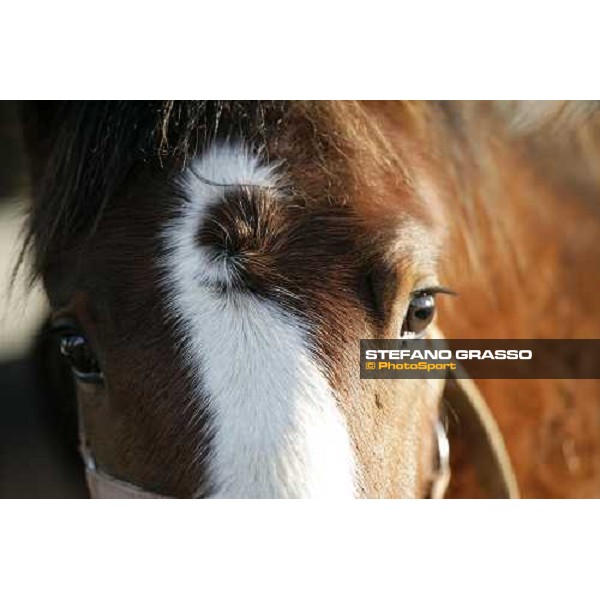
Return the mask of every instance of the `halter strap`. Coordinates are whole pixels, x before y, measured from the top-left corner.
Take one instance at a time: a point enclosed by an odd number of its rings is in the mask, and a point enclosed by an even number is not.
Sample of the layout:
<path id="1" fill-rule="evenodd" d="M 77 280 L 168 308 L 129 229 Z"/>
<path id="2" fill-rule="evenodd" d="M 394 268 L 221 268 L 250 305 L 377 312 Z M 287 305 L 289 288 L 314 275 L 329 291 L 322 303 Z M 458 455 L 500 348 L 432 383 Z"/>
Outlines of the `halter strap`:
<path id="1" fill-rule="evenodd" d="M 103 499 L 169 499 L 169 497 L 150 492 L 132 484 L 117 479 L 95 469 L 90 469 L 86 468 L 86 478 L 89 491 L 92 498 Z"/>
<path id="2" fill-rule="evenodd" d="M 85 468 L 87 486 L 90 493 L 91 498 L 96 499 L 169 499 L 169 497 L 145 490 L 134 484 L 115 478 L 100 470 L 98 470 L 95 458 L 86 438 L 82 415 L 82 411 L 79 407 L 79 423 L 80 453 L 82 457 Z"/>
<path id="3" fill-rule="evenodd" d="M 496 421 L 474 381 L 466 376 L 459 364 L 457 373 L 462 377 L 451 376 L 447 379 L 444 392 L 444 400 L 451 410 L 456 419 L 450 422 L 450 428 L 456 427 L 458 436 L 466 443 L 480 483 L 491 498 L 514 499 L 520 497 L 517 481 L 511 461 L 506 448 L 503 436 Z"/>
<path id="4" fill-rule="evenodd" d="M 437 448 L 435 469 L 431 484 L 429 495 L 429 499 L 443 499 L 449 486 L 451 474 L 450 463 L 450 446 L 446 430 L 442 422 L 438 419 L 435 425 L 435 439 Z"/>

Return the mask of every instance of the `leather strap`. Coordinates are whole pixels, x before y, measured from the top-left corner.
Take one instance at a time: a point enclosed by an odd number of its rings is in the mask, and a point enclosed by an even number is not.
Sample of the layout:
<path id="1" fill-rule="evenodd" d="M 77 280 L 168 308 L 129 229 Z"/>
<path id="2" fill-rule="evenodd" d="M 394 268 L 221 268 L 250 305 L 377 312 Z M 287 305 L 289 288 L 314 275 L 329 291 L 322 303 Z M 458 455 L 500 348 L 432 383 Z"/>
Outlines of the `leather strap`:
<path id="1" fill-rule="evenodd" d="M 500 430 L 474 381 L 468 378 L 458 378 L 451 376 L 446 382 L 444 393 L 444 401 L 449 407 L 453 417 L 449 423 L 450 428 L 454 427 L 458 429 L 457 434 L 469 449 L 469 455 L 474 465 L 480 483 L 491 498 L 515 499 L 520 496 L 516 477 Z M 459 375 L 465 375 L 464 371 Z"/>
<path id="2" fill-rule="evenodd" d="M 439 418 L 435 425 L 435 440 L 437 448 L 436 464 L 435 471 L 431 484 L 428 499 L 443 499 L 447 491 L 450 481 L 451 476 L 450 461 L 450 447 L 446 429 Z"/>
<path id="3" fill-rule="evenodd" d="M 168 497 L 146 491 L 134 485 L 114 478 L 93 468 L 86 468 L 86 478 L 91 497 L 98 499 L 168 499 Z"/>

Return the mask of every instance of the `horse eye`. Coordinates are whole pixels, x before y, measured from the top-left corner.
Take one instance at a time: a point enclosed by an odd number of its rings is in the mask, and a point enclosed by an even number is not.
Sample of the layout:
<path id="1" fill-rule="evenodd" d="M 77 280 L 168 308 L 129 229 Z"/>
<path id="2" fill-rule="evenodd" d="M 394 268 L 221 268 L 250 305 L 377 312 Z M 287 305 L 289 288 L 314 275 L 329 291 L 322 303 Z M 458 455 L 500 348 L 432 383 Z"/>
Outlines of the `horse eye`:
<path id="1" fill-rule="evenodd" d="M 76 378 L 85 383 L 99 384 L 103 382 L 103 375 L 96 358 L 87 340 L 81 334 L 63 334 L 60 338 L 60 353 L 69 361 L 72 370 Z"/>
<path id="2" fill-rule="evenodd" d="M 435 298 L 433 294 L 429 293 L 420 293 L 411 299 L 402 328 L 402 337 L 415 337 L 422 333 L 433 320 L 435 313 Z"/>

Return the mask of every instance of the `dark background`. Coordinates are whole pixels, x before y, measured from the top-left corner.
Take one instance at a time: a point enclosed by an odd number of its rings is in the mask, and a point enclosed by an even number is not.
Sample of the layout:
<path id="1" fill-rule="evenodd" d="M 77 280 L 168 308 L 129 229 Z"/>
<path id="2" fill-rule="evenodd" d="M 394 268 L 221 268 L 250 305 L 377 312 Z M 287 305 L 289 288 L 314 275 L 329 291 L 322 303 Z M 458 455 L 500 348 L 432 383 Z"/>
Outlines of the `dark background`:
<path id="1" fill-rule="evenodd" d="M 49 397 L 40 365 L 37 337 L 46 312 L 43 295 L 39 288 L 28 291 L 25 281 L 26 269 L 22 270 L 14 285 L 10 285 L 10 277 L 18 252 L 28 199 L 27 180 L 27 168 L 20 131 L 18 103 L 0 100 L 0 215 L 0 498 L 56 498 L 85 497 L 86 493 L 83 478 L 83 470 L 77 454 L 76 443 L 65 432 L 65 425 L 57 408 L 58 399 Z"/>

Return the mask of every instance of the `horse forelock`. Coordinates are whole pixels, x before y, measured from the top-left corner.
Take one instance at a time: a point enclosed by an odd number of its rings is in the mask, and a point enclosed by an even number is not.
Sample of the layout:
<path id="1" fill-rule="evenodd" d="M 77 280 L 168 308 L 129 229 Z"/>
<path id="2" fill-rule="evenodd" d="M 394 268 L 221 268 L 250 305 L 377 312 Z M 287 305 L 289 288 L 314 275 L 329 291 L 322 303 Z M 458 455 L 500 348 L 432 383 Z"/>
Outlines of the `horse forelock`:
<path id="1" fill-rule="evenodd" d="M 33 199 L 25 245 L 33 248 L 33 276 L 41 274 L 55 255 L 79 243 L 93 232 L 107 206 L 135 171 L 143 165 L 162 170 L 182 171 L 211 139 L 246 132 L 260 144 L 267 136 L 268 118 L 281 119 L 286 107 L 282 102 L 142 102 L 118 101 L 96 102 L 92 101 L 74 102 L 23 103 L 22 119 L 33 179 L 32 193 Z"/>

